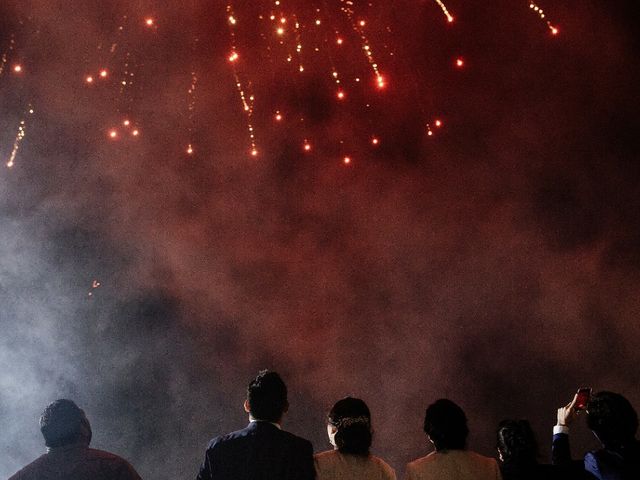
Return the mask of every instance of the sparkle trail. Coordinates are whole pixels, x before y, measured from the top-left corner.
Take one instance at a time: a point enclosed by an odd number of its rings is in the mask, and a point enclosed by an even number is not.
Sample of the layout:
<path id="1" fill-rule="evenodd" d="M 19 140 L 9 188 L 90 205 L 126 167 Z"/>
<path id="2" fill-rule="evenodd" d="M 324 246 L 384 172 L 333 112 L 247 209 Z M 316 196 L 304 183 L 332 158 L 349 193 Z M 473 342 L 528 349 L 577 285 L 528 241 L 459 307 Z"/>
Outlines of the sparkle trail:
<path id="1" fill-rule="evenodd" d="M 559 32 L 558 28 L 552 24 L 550 20 L 548 20 L 546 15 L 541 7 L 539 7 L 535 2 L 529 2 L 529 8 L 538 15 L 540 19 L 544 21 L 552 34 L 556 36 Z"/>

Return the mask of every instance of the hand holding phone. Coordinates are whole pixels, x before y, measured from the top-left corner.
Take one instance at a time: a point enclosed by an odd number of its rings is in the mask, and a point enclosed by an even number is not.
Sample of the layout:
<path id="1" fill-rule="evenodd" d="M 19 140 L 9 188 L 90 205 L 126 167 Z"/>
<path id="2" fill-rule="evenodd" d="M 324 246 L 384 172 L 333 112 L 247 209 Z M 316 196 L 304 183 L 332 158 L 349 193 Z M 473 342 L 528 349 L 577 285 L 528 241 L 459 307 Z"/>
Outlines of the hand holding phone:
<path id="1" fill-rule="evenodd" d="M 592 391 L 591 387 L 580 387 L 577 392 L 574 409 L 578 411 L 585 410 L 590 399 Z"/>

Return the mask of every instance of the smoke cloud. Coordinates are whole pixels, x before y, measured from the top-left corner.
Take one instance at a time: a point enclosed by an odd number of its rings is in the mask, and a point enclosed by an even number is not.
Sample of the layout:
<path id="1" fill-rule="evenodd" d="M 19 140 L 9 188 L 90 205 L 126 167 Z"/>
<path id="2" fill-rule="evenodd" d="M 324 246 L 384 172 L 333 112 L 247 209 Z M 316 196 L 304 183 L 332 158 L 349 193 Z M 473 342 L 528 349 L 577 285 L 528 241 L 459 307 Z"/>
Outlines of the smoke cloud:
<path id="1" fill-rule="evenodd" d="M 429 451 L 421 428 L 426 405 L 445 396 L 461 404 L 470 418 L 470 447 L 494 457 L 494 427 L 505 417 L 530 418 L 546 455 L 556 408 L 568 401 L 579 385 L 622 392 L 639 408 L 637 319 L 640 308 L 639 81 L 637 29 L 628 21 L 634 2 L 583 2 L 579 5 L 548 5 L 562 34 L 552 39 L 528 9 L 508 1 L 451 3 L 450 10 L 460 12 L 452 31 L 429 3 L 400 2 L 393 8 L 381 6 L 380 25 L 391 25 L 390 87 L 370 113 L 336 107 L 322 62 L 308 64 L 308 75 L 295 82 L 255 52 L 249 54 L 259 108 L 278 100 L 285 110 L 302 109 L 317 144 L 312 158 L 301 154 L 296 132 L 278 133 L 268 121 L 257 122 L 260 159 L 247 158 L 246 124 L 226 58 L 229 44 L 223 2 L 198 2 L 160 6 L 152 2 L 74 2 L 28 0 L 0 5 L 0 49 L 15 37 L 11 61 L 22 61 L 26 72 L 21 78 L 4 73 L 0 80 L 0 157 L 6 157 L 27 104 L 34 107 L 14 169 L 0 169 L 0 477 L 8 477 L 45 450 L 36 422 L 44 406 L 56 398 L 72 398 L 86 411 L 94 430 L 93 446 L 122 455 L 146 478 L 193 478 L 210 437 L 243 427 L 245 385 L 262 367 L 279 370 L 289 385 L 291 407 L 284 428 L 311 439 L 317 452 L 328 448 L 324 417 L 333 402 L 346 395 L 360 396 L 371 406 L 375 430 L 374 451 L 401 472 L 405 463 Z M 105 67 L 116 76 L 128 51 L 135 84 L 122 96 L 117 88 L 87 89 L 82 80 L 87 73 Z M 334 139 L 363 137 L 374 122 L 382 142 L 376 153 L 354 144 L 352 166 L 344 168 Z M 110 142 L 105 132 L 127 115 L 141 127 L 138 141 Z M 193 158 L 183 154 L 192 126 L 186 109 L 192 70 L 198 72 Z M 446 127 L 434 141 L 424 135 L 423 111 L 442 113 Z M 575 436 L 575 453 L 595 445 L 585 428 Z M 158 30 L 151 33 L 139 25 L 147 13 L 157 18 Z M 463 74 L 448 66 L 462 53 L 467 61 Z M 242 37 L 245 44 L 262 46 L 258 33 Z M 258 11 L 248 4 L 238 15 Z M 303 12 L 309 5 L 293 2 Z"/>

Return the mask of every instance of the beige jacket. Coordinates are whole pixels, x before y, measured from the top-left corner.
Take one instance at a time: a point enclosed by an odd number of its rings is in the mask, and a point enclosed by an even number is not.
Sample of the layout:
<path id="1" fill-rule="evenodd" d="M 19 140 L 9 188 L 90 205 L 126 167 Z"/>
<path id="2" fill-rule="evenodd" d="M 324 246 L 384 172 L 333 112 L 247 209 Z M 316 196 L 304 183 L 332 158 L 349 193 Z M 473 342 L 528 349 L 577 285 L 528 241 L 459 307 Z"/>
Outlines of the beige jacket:
<path id="1" fill-rule="evenodd" d="M 317 475 L 316 480 L 396 480 L 395 471 L 385 462 L 381 459 L 372 455 L 365 457 L 356 455 L 342 454 L 337 450 L 323 452 L 315 455 L 314 458 Z"/>
<path id="2" fill-rule="evenodd" d="M 406 468 L 405 480 L 501 480 L 501 474 L 497 463 L 494 459 L 483 456 L 471 451 L 463 450 L 445 450 L 431 453 L 408 464 Z"/>

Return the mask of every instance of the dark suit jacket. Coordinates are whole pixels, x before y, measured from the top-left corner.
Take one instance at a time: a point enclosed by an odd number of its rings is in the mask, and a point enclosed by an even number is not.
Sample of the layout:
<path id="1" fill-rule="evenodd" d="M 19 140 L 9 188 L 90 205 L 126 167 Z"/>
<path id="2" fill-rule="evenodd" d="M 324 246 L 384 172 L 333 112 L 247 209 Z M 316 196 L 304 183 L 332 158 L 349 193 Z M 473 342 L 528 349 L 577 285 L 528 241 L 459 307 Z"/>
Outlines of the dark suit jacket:
<path id="1" fill-rule="evenodd" d="M 584 469 L 599 480 L 636 480 L 640 479 L 640 441 L 628 446 L 625 457 L 618 453 L 605 449 L 587 453 L 584 458 Z M 569 440 L 568 435 L 560 433 L 553 436 L 552 451 L 552 460 L 554 464 L 559 465 L 570 463 L 571 459 Z"/>
<path id="2" fill-rule="evenodd" d="M 564 465 L 528 464 L 524 464 L 505 463 L 501 465 L 501 471 L 503 480 L 595 480 L 593 476 L 586 472 L 580 462 L 575 462 Z"/>
<path id="3" fill-rule="evenodd" d="M 311 442 L 279 429 L 269 422 L 256 421 L 251 423 L 244 429 L 212 439 L 208 447 L 197 480 L 314 480 L 315 474 Z"/>

